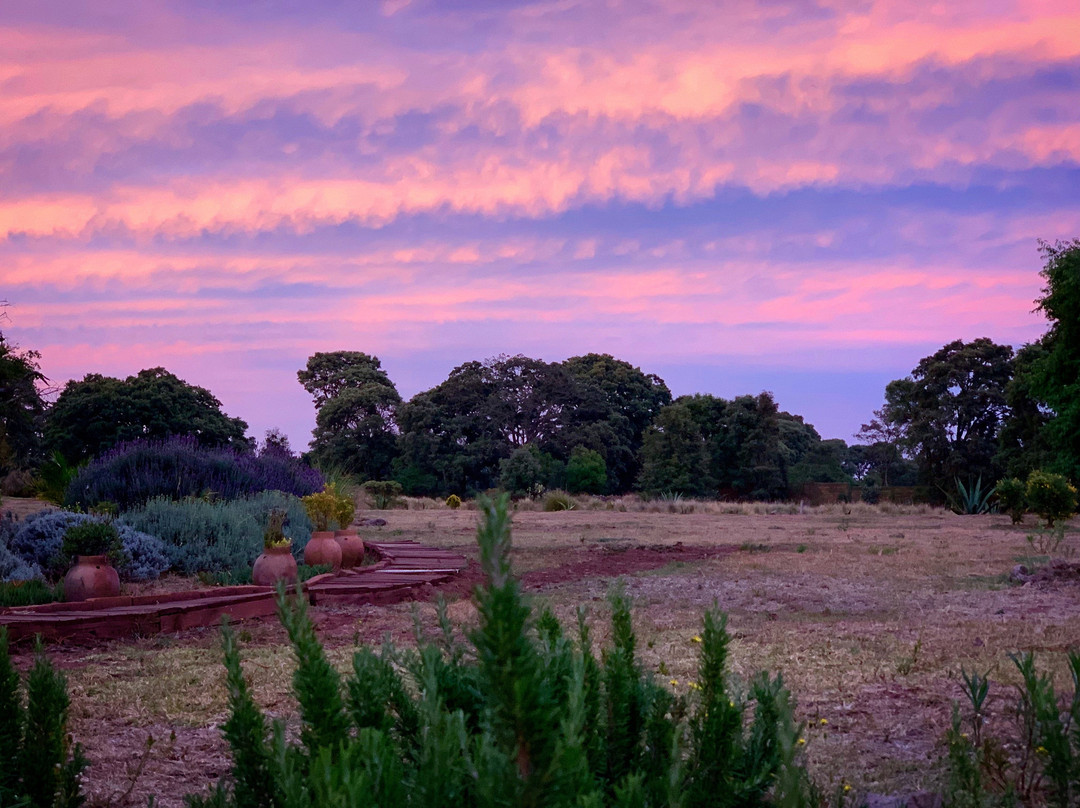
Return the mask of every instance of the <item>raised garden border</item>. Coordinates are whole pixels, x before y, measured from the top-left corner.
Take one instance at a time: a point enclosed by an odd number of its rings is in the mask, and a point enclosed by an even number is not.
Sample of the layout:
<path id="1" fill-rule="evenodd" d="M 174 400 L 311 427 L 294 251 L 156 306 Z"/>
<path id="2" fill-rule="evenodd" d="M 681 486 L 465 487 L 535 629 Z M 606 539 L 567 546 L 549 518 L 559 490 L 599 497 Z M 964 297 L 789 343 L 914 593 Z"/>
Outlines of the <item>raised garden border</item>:
<path id="1" fill-rule="evenodd" d="M 222 588 L 193 590 L 155 595 L 98 598 L 78 603 L 54 603 L 10 608 L 0 611 L 0 625 L 7 626 L 9 641 L 14 643 L 40 636 L 47 641 L 88 642 L 177 631 L 218 624 L 224 615 L 234 621 L 270 615 L 276 611 L 276 591 L 273 587 L 231 586 Z M 445 550 L 423 546 L 416 542 L 365 542 L 365 548 L 380 558 L 375 564 L 314 577 L 303 585 L 303 590 L 313 605 L 324 603 L 387 604 L 407 599 L 446 581 L 461 572 L 467 564 L 465 556 Z"/>

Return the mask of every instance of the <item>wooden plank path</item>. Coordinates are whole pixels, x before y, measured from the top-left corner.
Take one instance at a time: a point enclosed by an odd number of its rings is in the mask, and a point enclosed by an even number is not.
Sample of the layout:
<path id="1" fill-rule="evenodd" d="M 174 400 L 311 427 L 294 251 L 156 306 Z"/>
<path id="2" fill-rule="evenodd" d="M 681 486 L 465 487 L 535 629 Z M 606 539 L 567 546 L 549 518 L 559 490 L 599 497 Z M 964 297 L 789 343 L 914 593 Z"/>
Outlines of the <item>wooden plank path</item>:
<path id="1" fill-rule="evenodd" d="M 226 614 L 233 621 L 274 614 L 276 610 L 276 591 L 273 587 L 233 586 L 152 595 L 99 598 L 77 603 L 53 603 L 0 610 L 0 625 L 7 625 L 9 639 L 14 642 L 40 635 L 49 642 L 64 639 L 80 642 L 162 633 L 218 624 Z M 365 542 L 365 547 L 381 559 L 375 564 L 314 577 L 302 586 L 311 603 L 387 604 L 406 599 L 448 580 L 465 568 L 467 561 L 461 554 L 420 545 L 416 542 Z"/>

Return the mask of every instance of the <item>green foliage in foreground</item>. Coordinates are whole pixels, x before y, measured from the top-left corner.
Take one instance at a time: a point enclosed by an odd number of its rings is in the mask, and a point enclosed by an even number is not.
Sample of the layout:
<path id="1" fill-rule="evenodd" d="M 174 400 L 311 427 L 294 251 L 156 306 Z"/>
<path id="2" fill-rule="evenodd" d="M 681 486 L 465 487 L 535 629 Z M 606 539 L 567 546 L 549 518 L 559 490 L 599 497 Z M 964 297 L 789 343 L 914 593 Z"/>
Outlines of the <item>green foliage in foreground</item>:
<path id="1" fill-rule="evenodd" d="M 188 797 L 192 808 L 327 806 L 725 806 L 807 806 L 811 801 L 808 778 L 796 758 L 800 728 L 793 721 L 791 700 L 779 677 L 757 676 L 746 694 L 735 691 L 727 673 L 728 638 L 724 616 L 712 610 L 705 615 L 698 678 L 692 697 L 678 697 L 654 681 L 637 660 L 628 599 L 618 590 L 612 596 L 612 645 L 595 657 L 583 613 L 572 639 L 550 612 L 535 615 L 510 572 L 507 498 L 480 501 L 485 517 L 477 533 L 487 585 L 476 593 L 480 624 L 462 646 L 441 609 L 442 640 L 407 653 L 385 646 L 379 654 L 365 648 L 354 656 L 352 673 L 344 682 L 328 661 L 302 603 L 279 595 L 279 613 L 298 660 L 293 682 L 302 720 L 299 742 L 289 741 L 281 722 L 269 722 L 255 703 L 243 673 L 235 635 L 226 627 L 223 638 L 231 714 L 223 729 L 234 756 L 232 778 L 205 797 Z"/>
<path id="2" fill-rule="evenodd" d="M 20 678 L 10 660 L 6 628 L 0 628 L 0 805 L 34 808 L 76 808 L 84 803 L 80 791 L 80 774 L 87 764 L 77 743 L 72 749 L 66 729 L 69 703 L 65 678 L 52 667 L 39 648 L 37 658 L 27 677 L 25 704 L 20 687 Z"/>
<path id="3" fill-rule="evenodd" d="M 1004 738 L 992 733 L 987 722 L 990 682 L 985 675 L 963 673 L 963 690 L 969 707 L 962 716 L 959 706 L 954 704 L 951 729 L 946 736 L 948 755 L 948 780 L 944 802 L 951 808 L 994 808 L 1020 805 L 1071 808 L 1080 802 L 1080 654 L 1069 650 L 1067 658 L 1072 693 L 1057 693 L 1050 675 L 1036 671 L 1034 654 L 1010 655 L 1022 680 L 1016 686 L 1016 697 L 1006 715 L 1012 722 L 1011 735 Z"/>

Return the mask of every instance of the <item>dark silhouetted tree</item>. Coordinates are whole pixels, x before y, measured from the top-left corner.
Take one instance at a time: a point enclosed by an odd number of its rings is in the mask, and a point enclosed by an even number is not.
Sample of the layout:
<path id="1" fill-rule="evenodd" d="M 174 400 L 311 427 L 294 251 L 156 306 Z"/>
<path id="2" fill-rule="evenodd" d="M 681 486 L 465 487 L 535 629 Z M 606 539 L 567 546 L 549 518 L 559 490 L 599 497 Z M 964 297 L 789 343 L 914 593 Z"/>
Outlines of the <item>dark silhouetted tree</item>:
<path id="1" fill-rule="evenodd" d="M 322 468 L 339 470 L 366 480 L 381 480 L 390 476 L 392 465 L 397 453 L 397 430 L 395 418 L 401 399 L 393 383 L 382 369 L 379 358 L 360 352 L 339 351 L 316 353 L 309 358 L 305 369 L 298 372 L 298 380 L 313 397 L 316 408 L 316 423 L 310 448 L 311 459 Z"/>
<path id="2" fill-rule="evenodd" d="M 48 451 L 58 451 L 72 464 L 98 455 L 121 442 L 138 439 L 162 439 L 178 435 L 192 436 L 204 446 L 231 446 L 248 450 L 252 445 L 245 436 L 247 425 L 242 419 L 229 417 L 221 411 L 221 402 L 207 390 L 190 384 L 161 367 L 144 370 L 123 380 L 91 373 L 81 380 L 68 382 L 47 414 L 45 436 Z"/>
<path id="3" fill-rule="evenodd" d="M 702 496 L 712 494 L 712 484 L 708 471 L 709 459 L 701 429 L 689 405 L 680 399 L 662 409 L 650 427 L 645 430 L 642 451 L 642 468 L 639 480 L 639 489 L 650 494 L 675 493 L 691 496 Z"/>
<path id="4" fill-rule="evenodd" d="M 1031 362 L 1029 379 L 1031 393 L 1048 406 L 1052 416 L 1045 425 L 1045 441 L 1050 454 L 1050 469 L 1080 482 L 1080 238 L 1068 242 L 1040 243 L 1045 264 L 1041 274 L 1045 282 L 1041 297 L 1035 302 L 1050 322 L 1050 328 L 1041 341 L 1043 353 Z"/>
<path id="5" fill-rule="evenodd" d="M 1012 348 L 981 338 L 968 343 L 958 340 L 948 344 L 932 355 L 921 360 L 909 377 L 891 382 L 886 387 L 886 403 L 881 412 L 883 421 L 900 430 L 900 446 L 918 462 L 922 482 L 952 492 L 955 478 L 995 480 L 999 474 L 994 459 L 998 449 L 1000 428 L 1008 410 L 1006 388 L 1012 376 Z"/>
<path id="6" fill-rule="evenodd" d="M 42 433 L 45 405 L 38 386 L 47 381 L 39 369 L 40 355 L 34 351 L 19 351 L 17 347 L 7 342 L 0 332 L 0 472 L 34 465 L 41 459 Z"/>

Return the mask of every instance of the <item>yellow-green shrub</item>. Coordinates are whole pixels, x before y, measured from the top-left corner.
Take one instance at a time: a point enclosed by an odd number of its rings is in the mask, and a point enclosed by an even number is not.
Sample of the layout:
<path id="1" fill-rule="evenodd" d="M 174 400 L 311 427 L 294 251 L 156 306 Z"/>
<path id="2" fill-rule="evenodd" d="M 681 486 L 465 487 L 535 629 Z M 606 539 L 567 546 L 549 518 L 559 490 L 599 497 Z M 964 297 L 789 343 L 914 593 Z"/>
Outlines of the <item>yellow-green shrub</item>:
<path id="1" fill-rule="evenodd" d="M 1076 510 L 1077 500 L 1077 489 L 1069 483 L 1063 475 L 1036 470 L 1029 475 L 1026 486 L 1026 496 L 1029 509 L 1044 518 L 1048 527 L 1052 526 L 1055 521 L 1068 519 Z"/>

